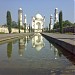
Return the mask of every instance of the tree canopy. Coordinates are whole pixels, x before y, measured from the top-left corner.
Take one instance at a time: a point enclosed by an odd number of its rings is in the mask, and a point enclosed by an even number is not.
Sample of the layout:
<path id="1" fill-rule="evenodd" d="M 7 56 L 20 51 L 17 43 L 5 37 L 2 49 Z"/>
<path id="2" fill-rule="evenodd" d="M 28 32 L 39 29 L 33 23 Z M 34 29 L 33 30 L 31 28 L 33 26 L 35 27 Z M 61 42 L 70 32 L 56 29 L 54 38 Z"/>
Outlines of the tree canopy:
<path id="1" fill-rule="evenodd" d="M 63 27 L 66 27 L 75 26 L 75 23 L 72 23 L 68 20 L 64 20 L 66 21 L 62 21 Z M 59 28 L 59 22 L 58 22 L 54 24 L 54 28 L 52 29 L 56 29 Z"/>
<path id="2" fill-rule="evenodd" d="M 11 33 L 11 27 L 12 23 L 11 25 L 12 22 L 11 15 L 10 11 L 7 11 L 7 25 L 9 33 Z"/>
<path id="3" fill-rule="evenodd" d="M 59 21 L 60 33 L 63 33 L 63 26 L 62 22 L 63 18 L 62 11 L 60 11 L 59 14 Z"/>

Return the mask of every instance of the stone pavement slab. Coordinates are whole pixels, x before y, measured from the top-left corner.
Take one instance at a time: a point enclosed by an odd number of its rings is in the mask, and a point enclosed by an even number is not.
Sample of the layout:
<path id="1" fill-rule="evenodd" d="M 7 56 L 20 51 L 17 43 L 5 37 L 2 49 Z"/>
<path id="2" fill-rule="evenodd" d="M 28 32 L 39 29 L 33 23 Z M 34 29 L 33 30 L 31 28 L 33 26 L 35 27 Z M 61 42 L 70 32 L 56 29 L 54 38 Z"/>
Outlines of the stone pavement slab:
<path id="1" fill-rule="evenodd" d="M 70 44 L 75 45 L 75 35 L 64 34 L 60 34 L 50 33 L 42 33 L 50 37 L 63 41 Z"/>

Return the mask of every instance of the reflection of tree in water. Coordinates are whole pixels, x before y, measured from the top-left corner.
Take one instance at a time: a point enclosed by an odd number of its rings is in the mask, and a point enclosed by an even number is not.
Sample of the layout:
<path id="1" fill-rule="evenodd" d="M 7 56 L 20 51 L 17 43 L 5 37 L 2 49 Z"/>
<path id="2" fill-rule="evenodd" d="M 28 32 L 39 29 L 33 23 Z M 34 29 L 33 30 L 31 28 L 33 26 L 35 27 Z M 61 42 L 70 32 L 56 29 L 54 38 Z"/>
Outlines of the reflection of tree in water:
<path id="1" fill-rule="evenodd" d="M 70 62 L 72 62 L 73 65 L 75 65 L 75 55 L 74 55 L 65 49 L 60 46 L 56 44 L 51 42 L 51 41 L 48 42 L 52 43 L 55 48 L 57 48 L 58 52 L 58 56 L 61 57 L 62 57 L 62 55 L 66 57 Z M 69 64 L 68 63 L 68 65 L 69 65 Z M 65 73 L 65 75 L 66 75 L 66 74 Z"/>
<path id="2" fill-rule="evenodd" d="M 62 53 L 60 49 L 58 48 L 57 48 L 56 44 L 52 43 L 51 42 L 52 41 L 48 41 L 50 42 L 50 48 L 52 50 L 54 50 L 54 55 L 57 56 L 61 57 L 62 55 Z"/>
<path id="3" fill-rule="evenodd" d="M 29 36 L 26 36 L 27 42 L 27 44 L 29 40 Z"/>
<path id="4" fill-rule="evenodd" d="M 60 50 L 55 47 L 54 48 L 54 55 L 60 57 L 62 56 L 62 52 Z"/>
<path id="5" fill-rule="evenodd" d="M 63 56 L 62 55 L 62 53 L 59 49 L 58 51 L 59 57 Z"/>
<path id="6" fill-rule="evenodd" d="M 17 40 L 13 40 L 12 43 L 15 44 L 17 44 L 15 43 L 19 40 L 15 39 Z"/>
<path id="7" fill-rule="evenodd" d="M 9 42 L 7 45 L 7 54 L 8 58 L 11 58 L 12 50 L 12 42 Z"/>
<path id="8" fill-rule="evenodd" d="M 50 43 L 50 50 L 54 50 L 54 47 L 52 43 Z"/>
<path id="9" fill-rule="evenodd" d="M 62 55 L 62 54 L 61 50 L 54 45 L 55 48 L 54 53 L 54 54 L 59 56 L 60 58 Z"/>
<path id="10" fill-rule="evenodd" d="M 25 37 L 27 42 L 27 44 L 30 40 L 31 36 L 27 36 Z"/>
<path id="11" fill-rule="evenodd" d="M 24 43 L 26 43 L 26 36 L 24 39 Z"/>

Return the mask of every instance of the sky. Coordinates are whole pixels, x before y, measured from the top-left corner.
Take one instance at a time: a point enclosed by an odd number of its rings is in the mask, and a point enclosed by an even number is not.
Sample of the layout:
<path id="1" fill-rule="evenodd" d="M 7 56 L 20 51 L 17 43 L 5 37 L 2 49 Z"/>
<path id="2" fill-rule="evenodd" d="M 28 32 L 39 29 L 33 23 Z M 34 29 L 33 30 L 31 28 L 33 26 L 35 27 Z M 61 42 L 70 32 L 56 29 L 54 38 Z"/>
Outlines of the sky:
<path id="1" fill-rule="evenodd" d="M 34 16 L 38 13 L 42 15 L 43 16 L 45 16 L 45 26 L 48 26 L 50 21 L 50 14 L 52 14 L 54 19 L 54 13 L 55 8 L 58 8 L 58 11 L 62 10 L 63 14 L 63 20 L 68 20 L 72 22 L 75 22 L 74 13 L 75 12 L 74 7 L 75 7 L 74 4 L 75 0 L 0 0 L 0 25 L 5 24 L 6 24 L 6 14 L 8 10 L 11 12 L 12 20 L 17 22 L 18 20 L 18 9 L 21 7 L 23 10 L 23 17 L 25 13 L 27 16 L 27 20 L 28 24 L 31 24 L 32 18 L 32 16 Z"/>

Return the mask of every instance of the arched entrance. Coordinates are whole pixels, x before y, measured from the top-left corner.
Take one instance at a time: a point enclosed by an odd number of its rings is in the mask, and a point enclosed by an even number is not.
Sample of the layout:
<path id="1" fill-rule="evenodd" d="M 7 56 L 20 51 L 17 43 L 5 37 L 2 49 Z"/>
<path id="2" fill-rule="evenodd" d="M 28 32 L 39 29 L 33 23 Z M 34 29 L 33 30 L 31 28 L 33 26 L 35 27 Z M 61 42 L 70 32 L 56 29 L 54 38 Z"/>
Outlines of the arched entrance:
<path id="1" fill-rule="evenodd" d="M 41 30 L 41 26 L 40 22 L 38 22 L 36 23 L 38 31 L 40 28 Z"/>

